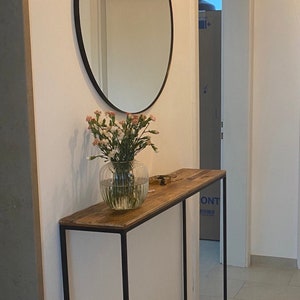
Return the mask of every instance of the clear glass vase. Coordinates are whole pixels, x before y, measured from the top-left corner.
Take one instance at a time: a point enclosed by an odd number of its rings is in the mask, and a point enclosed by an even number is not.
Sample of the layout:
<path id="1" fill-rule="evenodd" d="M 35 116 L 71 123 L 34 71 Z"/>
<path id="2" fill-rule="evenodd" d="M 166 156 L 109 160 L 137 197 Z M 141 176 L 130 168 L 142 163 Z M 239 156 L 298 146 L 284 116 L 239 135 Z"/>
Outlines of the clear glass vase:
<path id="1" fill-rule="evenodd" d="M 149 175 L 146 166 L 140 162 L 133 160 L 134 161 L 122 162 L 109 162 L 102 166 L 99 173 L 100 192 L 103 200 L 110 208 L 117 210 L 123 210 L 134 209 L 140 206 L 144 201 L 148 193 L 149 181 Z"/>

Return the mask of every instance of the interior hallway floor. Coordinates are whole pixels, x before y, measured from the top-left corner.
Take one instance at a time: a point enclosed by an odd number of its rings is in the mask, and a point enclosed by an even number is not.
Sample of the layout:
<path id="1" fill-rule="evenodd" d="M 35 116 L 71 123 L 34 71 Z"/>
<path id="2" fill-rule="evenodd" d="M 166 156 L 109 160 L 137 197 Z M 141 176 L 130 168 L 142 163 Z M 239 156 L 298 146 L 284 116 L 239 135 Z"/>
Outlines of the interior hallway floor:
<path id="1" fill-rule="evenodd" d="M 257 264 L 247 268 L 236 267 L 228 266 L 227 274 L 228 280 L 227 286 L 228 292 L 228 300 L 300 300 L 300 270 L 291 267 Z M 219 242 L 200 240 L 200 300 L 219 300 L 223 299 L 223 268 L 219 261 Z"/>

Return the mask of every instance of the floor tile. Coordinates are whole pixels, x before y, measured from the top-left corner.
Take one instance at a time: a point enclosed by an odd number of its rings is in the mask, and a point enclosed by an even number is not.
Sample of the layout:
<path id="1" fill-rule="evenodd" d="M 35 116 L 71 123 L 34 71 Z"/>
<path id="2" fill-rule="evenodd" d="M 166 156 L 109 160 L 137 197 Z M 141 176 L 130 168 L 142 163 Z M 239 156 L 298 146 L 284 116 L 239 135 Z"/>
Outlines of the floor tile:
<path id="1" fill-rule="evenodd" d="M 296 270 L 293 275 L 290 282 L 289 281 L 289 285 L 294 286 L 300 287 L 300 270 Z M 299 298 L 300 300 L 300 295 Z"/>
<path id="2" fill-rule="evenodd" d="M 300 270 L 289 267 L 277 265 L 269 265 L 257 264 L 248 268 L 228 266 L 227 278 L 228 278 L 227 286 L 228 294 L 228 300 L 300 300 Z M 217 242 L 206 242 L 200 244 L 200 300 L 223 300 L 223 265 L 219 263 L 219 246 Z"/>
<path id="3" fill-rule="evenodd" d="M 287 288 L 286 287 L 278 286 L 270 284 L 259 283 L 255 282 L 246 282 L 235 297 L 236 299 L 243 300 L 275 300 L 279 299 L 283 300 L 285 298 L 279 298 L 282 297 L 283 289 Z"/>
<path id="4" fill-rule="evenodd" d="M 300 298 L 300 287 L 296 287 L 288 286 L 284 292 L 282 294 L 282 298 L 279 299 L 279 298 L 275 300 L 283 300 L 281 299 L 290 300 L 299 300 Z"/>
<path id="5" fill-rule="evenodd" d="M 228 266 L 228 279 L 237 279 L 252 282 L 257 282 L 269 284 L 280 285 L 287 286 L 291 281 L 295 273 L 294 270 L 284 270 L 276 268 L 268 268 L 252 266 L 245 268 L 234 267 Z"/>
<path id="6" fill-rule="evenodd" d="M 201 295 L 200 300 L 223 300 L 223 297 L 206 296 L 202 296 Z M 234 298 L 227 298 L 227 300 L 237 300 Z"/>

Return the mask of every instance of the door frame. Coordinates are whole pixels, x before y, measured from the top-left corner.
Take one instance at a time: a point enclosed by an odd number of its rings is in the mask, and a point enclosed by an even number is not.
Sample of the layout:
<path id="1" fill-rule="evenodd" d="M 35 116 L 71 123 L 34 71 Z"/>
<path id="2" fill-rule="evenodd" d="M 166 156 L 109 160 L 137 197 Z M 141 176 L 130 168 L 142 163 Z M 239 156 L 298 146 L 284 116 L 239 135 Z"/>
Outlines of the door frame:
<path id="1" fill-rule="evenodd" d="M 251 146 L 252 134 L 251 130 L 252 124 L 252 77 L 253 55 L 253 4 L 254 0 L 223 0 L 222 17 L 222 88 L 221 104 L 223 127 L 222 129 L 224 138 L 221 143 L 221 167 L 227 171 L 228 180 L 227 191 L 227 197 L 228 201 L 227 210 L 227 238 L 228 256 L 227 261 L 229 265 L 245 267 L 249 265 L 250 259 L 250 221 L 251 177 Z"/>

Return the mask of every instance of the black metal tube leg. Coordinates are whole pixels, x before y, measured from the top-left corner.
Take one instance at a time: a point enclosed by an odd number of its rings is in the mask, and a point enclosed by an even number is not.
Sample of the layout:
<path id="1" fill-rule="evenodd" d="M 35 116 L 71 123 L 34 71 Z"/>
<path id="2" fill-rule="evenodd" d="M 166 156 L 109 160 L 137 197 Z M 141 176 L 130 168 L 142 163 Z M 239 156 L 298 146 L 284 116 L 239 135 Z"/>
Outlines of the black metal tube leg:
<path id="1" fill-rule="evenodd" d="M 182 203 L 182 217 L 183 225 L 182 223 L 183 229 L 183 251 L 183 280 L 184 296 L 184 300 L 187 300 L 187 239 L 186 212 L 186 198 Z"/>
<path id="2" fill-rule="evenodd" d="M 127 245 L 127 237 L 126 233 L 121 233 L 121 248 L 122 266 L 122 275 L 123 293 L 123 300 L 129 300 L 129 289 L 128 270 L 128 264 Z"/>
<path id="3" fill-rule="evenodd" d="M 67 259 L 66 237 L 66 230 L 61 225 L 60 227 L 60 238 L 61 254 L 62 272 L 64 299 L 64 300 L 68 300 L 70 299 L 69 290 L 68 268 Z"/>
<path id="4" fill-rule="evenodd" d="M 227 216 L 226 207 L 227 207 L 226 200 L 227 202 L 226 195 L 226 177 L 224 177 L 223 180 L 223 269 L 224 275 L 223 273 L 224 281 L 224 287 L 223 285 L 224 291 L 223 289 L 224 296 L 224 300 L 227 300 L 227 219 L 226 221 Z"/>

